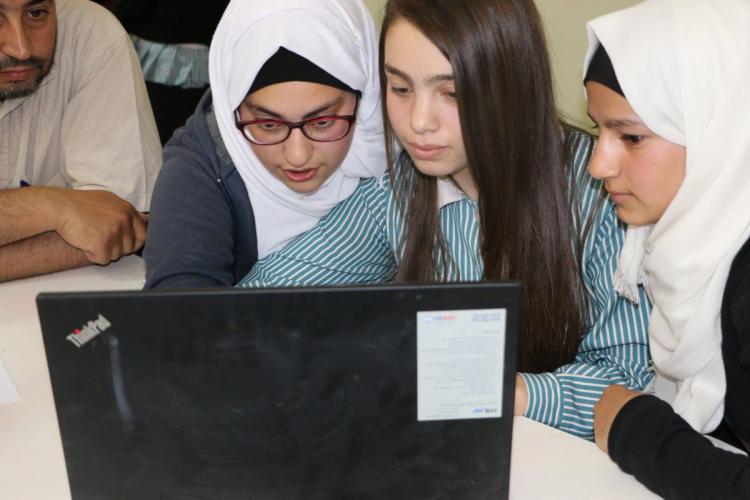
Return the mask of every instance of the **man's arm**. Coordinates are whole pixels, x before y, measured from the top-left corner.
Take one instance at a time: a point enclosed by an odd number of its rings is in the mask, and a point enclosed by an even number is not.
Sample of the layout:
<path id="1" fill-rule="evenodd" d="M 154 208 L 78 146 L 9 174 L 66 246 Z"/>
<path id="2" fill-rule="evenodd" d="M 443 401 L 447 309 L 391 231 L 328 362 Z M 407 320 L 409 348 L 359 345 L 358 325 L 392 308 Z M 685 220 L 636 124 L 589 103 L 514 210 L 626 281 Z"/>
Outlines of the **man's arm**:
<path id="1" fill-rule="evenodd" d="M 0 281 L 82 266 L 86 261 L 104 265 L 140 249 L 145 241 L 147 216 L 140 214 L 127 202 L 106 191 L 80 191 L 60 188 L 42 187 L 29 187 L 10 190 L 0 191 Z"/>
<path id="2" fill-rule="evenodd" d="M 91 263 L 82 251 L 68 244 L 55 232 L 48 232 L 0 247 L 0 282 L 8 281 L 37 275 L 46 274 L 85 266 Z"/>
<path id="3" fill-rule="evenodd" d="M 42 187 L 29 187 L 25 188 L 13 189 L 0 191 L 0 246 L 34 236 L 49 231 L 55 230 L 54 203 L 53 199 L 56 195 L 54 189 Z"/>
<path id="4" fill-rule="evenodd" d="M 29 188 L 8 190 L 0 192 L 0 282 L 36 275 L 43 274 L 86 265 L 89 261 L 82 251 L 68 244 L 54 231 L 56 223 L 55 199 L 58 193 L 54 189 L 31 187 Z"/>

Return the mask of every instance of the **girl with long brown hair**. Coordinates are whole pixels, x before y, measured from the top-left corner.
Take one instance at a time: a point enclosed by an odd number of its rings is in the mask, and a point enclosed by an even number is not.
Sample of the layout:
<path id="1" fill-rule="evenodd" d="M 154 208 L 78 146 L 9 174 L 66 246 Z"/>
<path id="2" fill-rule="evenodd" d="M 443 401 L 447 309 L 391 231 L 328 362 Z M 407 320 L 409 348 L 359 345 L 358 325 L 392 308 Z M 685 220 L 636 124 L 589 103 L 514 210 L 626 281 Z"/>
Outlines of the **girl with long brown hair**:
<path id="1" fill-rule="evenodd" d="M 394 279 L 405 282 L 468 281 L 513 279 L 523 281 L 524 291 L 515 412 L 584 437 L 592 438 L 592 406 L 605 386 L 613 383 L 643 388 L 650 379 L 646 331 L 647 307 L 640 308 L 615 293 L 611 280 L 624 233 L 611 204 L 601 197 L 601 184 L 590 178 L 585 170 L 593 147 L 593 138 L 563 125 L 555 112 L 549 64 L 540 21 L 532 0 L 390 0 L 387 4 L 380 45 L 381 89 L 385 106 L 387 138 L 392 169 L 383 181 L 365 181 L 351 199 L 341 204 L 312 231 L 281 251 L 260 262 L 243 282 L 246 286 L 355 283 Z"/>

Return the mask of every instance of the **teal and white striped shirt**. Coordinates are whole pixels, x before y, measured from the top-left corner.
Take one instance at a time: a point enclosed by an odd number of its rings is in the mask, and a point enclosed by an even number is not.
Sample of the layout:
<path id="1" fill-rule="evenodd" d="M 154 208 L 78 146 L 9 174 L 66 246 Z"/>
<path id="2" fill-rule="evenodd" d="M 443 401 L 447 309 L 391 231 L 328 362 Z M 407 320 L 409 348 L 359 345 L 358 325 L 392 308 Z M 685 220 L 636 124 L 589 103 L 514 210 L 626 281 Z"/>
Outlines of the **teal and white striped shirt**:
<path id="1" fill-rule="evenodd" d="M 647 340 L 649 306 L 640 307 L 615 294 L 612 281 L 625 230 L 618 220 L 614 207 L 608 199 L 601 201 L 602 184 L 588 176 L 587 163 L 594 140 L 586 134 L 570 131 L 567 138 L 573 152 L 569 167 L 571 187 L 575 193 L 581 222 L 596 217 L 583 247 L 583 278 L 591 297 L 586 323 L 591 326 L 580 344 L 574 362 L 549 373 L 536 374 L 522 373 L 529 395 L 527 417 L 588 439 L 593 439 L 593 408 L 605 387 L 611 384 L 619 384 L 642 391 L 652 378 Z M 328 285 L 383 282 L 392 280 L 396 272 L 402 221 L 388 177 L 382 180 L 364 179 L 355 193 L 336 207 L 313 229 L 284 248 L 260 261 L 238 285 L 243 287 Z M 477 281 L 482 279 L 483 265 L 480 252 L 478 205 L 445 180 L 439 188 L 441 230 L 456 268 L 449 271 L 450 280 Z M 641 305 L 650 303 L 641 289 Z M 576 230 L 581 237 L 584 223 Z"/>

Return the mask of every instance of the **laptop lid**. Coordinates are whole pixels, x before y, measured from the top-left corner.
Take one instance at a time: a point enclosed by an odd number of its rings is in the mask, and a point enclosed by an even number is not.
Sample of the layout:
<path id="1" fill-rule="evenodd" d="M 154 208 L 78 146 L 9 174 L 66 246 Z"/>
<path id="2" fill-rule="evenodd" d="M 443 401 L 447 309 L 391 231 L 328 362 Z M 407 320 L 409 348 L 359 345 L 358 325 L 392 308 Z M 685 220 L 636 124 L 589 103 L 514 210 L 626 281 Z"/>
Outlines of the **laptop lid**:
<path id="1" fill-rule="evenodd" d="M 401 499 L 494 499 L 507 497 L 513 408 L 520 287 L 513 283 L 477 283 L 468 285 L 384 286 L 344 288 L 40 294 L 37 301 L 72 496 L 78 499 Z"/>

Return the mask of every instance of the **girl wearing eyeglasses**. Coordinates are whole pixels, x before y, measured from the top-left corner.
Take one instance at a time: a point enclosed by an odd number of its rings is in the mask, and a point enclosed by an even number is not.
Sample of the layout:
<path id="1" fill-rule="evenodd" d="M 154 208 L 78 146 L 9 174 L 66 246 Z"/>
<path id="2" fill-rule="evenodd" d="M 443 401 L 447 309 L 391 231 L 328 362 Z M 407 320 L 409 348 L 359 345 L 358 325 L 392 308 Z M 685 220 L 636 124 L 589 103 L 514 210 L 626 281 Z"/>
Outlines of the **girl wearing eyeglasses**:
<path id="1" fill-rule="evenodd" d="M 284 247 L 290 240 L 315 226 L 332 208 L 355 192 L 362 178 L 381 177 L 386 165 L 377 73 L 377 53 L 374 23 L 361 0 L 247 0 L 230 2 L 215 33 L 209 52 L 210 89 L 184 127 L 177 131 L 164 150 L 165 163 L 155 186 L 148 231 L 148 247 L 144 252 L 147 268 L 146 288 L 214 286 L 231 286 L 247 273 L 256 260 Z"/>
<path id="2" fill-rule="evenodd" d="M 515 412 L 588 439 L 593 439 L 593 405 L 604 387 L 615 383 L 642 390 L 651 379 L 646 339 L 647 299 L 639 289 L 642 307 L 615 293 L 612 278 L 625 233 L 610 202 L 603 200 L 602 185 L 587 174 L 586 166 L 594 144 L 592 137 L 564 126 L 556 115 L 549 66 L 540 21 L 532 0 L 389 0 L 381 35 L 381 85 L 388 121 L 386 145 L 397 141 L 388 177 L 383 181 L 367 180 L 352 197 L 338 206 L 312 231 L 257 264 L 243 286 L 358 283 L 390 279 L 393 274 L 402 282 L 474 281 L 511 279 L 523 281 L 524 293 Z"/>

